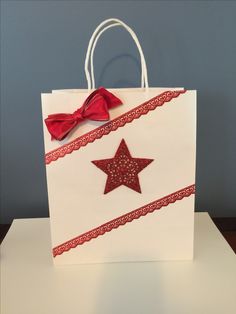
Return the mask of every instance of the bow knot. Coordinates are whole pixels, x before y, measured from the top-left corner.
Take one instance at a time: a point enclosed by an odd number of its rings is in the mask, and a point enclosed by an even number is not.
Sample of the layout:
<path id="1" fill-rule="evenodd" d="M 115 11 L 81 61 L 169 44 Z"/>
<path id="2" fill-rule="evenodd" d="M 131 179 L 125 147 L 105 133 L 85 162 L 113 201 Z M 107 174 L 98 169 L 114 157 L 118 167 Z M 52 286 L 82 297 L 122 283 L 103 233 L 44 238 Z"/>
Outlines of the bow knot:
<path id="1" fill-rule="evenodd" d="M 82 111 L 80 107 L 79 109 L 75 111 L 72 115 L 77 121 L 78 123 L 81 119 L 82 121 L 85 117 L 85 116 Z"/>
<path id="2" fill-rule="evenodd" d="M 74 127 L 86 119 L 97 121 L 104 121 L 109 120 L 109 109 L 121 104 L 121 100 L 111 93 L 104 88 L 101 87 L 90 94 L 81 107 L 71 114 L 65 113 L 61 113 L 49 115 L 45 120 L 47 128 L 53 139 L 61 140 L 65 138 L 70 132 Z"/>

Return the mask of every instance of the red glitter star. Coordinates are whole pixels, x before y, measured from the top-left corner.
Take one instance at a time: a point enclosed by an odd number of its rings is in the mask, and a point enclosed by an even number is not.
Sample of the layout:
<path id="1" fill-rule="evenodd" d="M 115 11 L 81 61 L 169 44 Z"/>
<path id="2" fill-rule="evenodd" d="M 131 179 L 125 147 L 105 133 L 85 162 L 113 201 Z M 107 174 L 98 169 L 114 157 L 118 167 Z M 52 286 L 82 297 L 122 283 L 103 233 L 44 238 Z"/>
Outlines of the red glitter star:
<path id="1" fill-rule="evenodd" d="M 153 161 L 153 159 L 133 158 L 130 153 L 126 143 L 123 138 L 115 154 L 114 158 L 98 160 L 91 161 L 94 164 L 108 175 L 104 192 L 106 194 L 120 186 L 124 185 L 133 190 L 137 192 L 141 193 L 141 191 L 138 174 L 140 172 Z"/>

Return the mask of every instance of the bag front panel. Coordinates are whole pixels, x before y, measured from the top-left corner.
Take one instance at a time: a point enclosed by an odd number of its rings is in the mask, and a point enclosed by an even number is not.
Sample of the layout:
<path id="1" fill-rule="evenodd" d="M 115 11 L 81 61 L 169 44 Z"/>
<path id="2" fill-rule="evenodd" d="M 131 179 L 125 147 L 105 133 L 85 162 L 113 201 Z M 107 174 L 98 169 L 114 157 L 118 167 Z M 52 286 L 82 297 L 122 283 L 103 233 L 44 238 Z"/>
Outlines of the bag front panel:
<path id="1" fill-rule="evenodd" d="M 62 243 L 117 217 L 194 183 L 195 179 L 195 91 L 189 91 L 133 121 L 73 152 L 47 165 L 47 176 L 53 247 Z M 98 261 L 137 260 L 137 254 L 141 260 L 191 258 L 192 254 L 194 195 L 161 210 L 136 220 L 91 241 L 86 243 L 55 258 L 55 262 L 68 263 L 91 261 Z M 122 139 L 125 139 L 132 156 L 139 158 L 150 158 L 154 161 L 141 172 L 139 177 L 142 193 L 138 193 L 125 186 L 121 186 L 107 194 L 103 194 L 107 175 L 96 167 L 91 161 L 105 159 L 113 157 Z M 62 112 L 68 107 L 68 112 L 72 112 L 77 109 L 78 93 L 67 93 L 48 94 L 43 96 L 43 114 L 45 118 L 49 113 Z M 159 89 L 151 89 L 148 93 L 122 90 L 117 90 L 115 95 L 123 101 L 123 105 L 111 111 L 112 118 L 116 117 L 164 91 Z M 87 122 L 77 128 L 72 137 L 89 131 L 101 123 Z M 66 143 L 51 142 L 46 129 L 44 131 L 46 152 Z M 173 244 L 168 245 L 168 238 L 165 234 L 168 229 Z M 87 94 L 79 93 L 81 103 L 86 98 Z M 185 247 L 176 251 L 175 247 L 181 247 L 181 240 L 188 239 L 183 242 Z M 111 249 L 113 237 L 115 242 L 113 252 Z M 129 256 L 124 252 L 130 251 Z M 146 247 L 151 247 L 147 252 Z"/>

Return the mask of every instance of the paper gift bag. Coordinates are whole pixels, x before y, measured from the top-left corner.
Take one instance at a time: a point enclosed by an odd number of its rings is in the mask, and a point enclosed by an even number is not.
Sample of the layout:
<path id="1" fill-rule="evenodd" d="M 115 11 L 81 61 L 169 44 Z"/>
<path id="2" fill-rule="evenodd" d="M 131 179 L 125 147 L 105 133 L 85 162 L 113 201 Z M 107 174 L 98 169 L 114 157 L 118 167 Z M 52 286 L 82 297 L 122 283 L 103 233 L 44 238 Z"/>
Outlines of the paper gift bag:
<path id="1" fill-rule="evenodd" d="M 120 20 L 110 19 L 100 24 L 95 31 L 90 40 L 85 61 L 85 71 L 88 83 L 88 89 L 55 91 L 42 95 L 42 107 L 44 126 L 45 155 L 53 257 L 55 264 L 132 261 L 177 260 L 193 259 L 193 247 L 195 172 L 196 92 L 179 88 L 149 88 L 146 64 L 141 46 L 133 30 Z M 104 31 L 115 26 L 122 26 L 130 33 L 138 48 L 141 60 L 141 88 L 112 89 L 101 87 L 96 89 L 93 70 L 93 53 L 97 40 Z"/>

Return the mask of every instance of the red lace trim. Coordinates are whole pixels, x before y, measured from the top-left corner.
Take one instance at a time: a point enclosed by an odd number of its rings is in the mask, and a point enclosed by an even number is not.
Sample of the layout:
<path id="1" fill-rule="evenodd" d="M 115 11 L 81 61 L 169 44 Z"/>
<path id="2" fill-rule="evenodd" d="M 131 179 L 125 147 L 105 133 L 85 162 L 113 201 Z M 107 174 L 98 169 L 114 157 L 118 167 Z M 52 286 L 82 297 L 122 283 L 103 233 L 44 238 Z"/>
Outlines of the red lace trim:
<path id="1" fill-rule="evenodd" d="M 178 91 L 166 91 L 161 94 L 125 113 L 114 119 L 91 131 L 77 138 L 71 142 L 60 147 L 45 154 L 45 163 L 48 164 L 58 159 L 63 157 L 67 154 L 69 154 L 76 150 L 80 149 L 82 147 L 99 139 L 105 135 L 107 135 L 111 132 L 116 130 L 120 127 L 122 127 L 143 115 L 147 114 L 149 111 L 154 110 L 165 103 L 170 101 L 174 98 L 176 98 L 181 94 L 185 93 L 187 90 L 180 90 Z"/>
<path id="2" fill-rule="evenodd" d="M 54 248 L 53 249 L 53 256 L 55 257 L 58 255 L 60 255 L 69 250 L 85 243 L 89 241 L 115 229 L 127 223 L 160 209 L 163 207 L 182 199 L 191 195 L 195 193 L 195 185 L 191 185 L 171 194 L 150 203 L 130 212 L 112 220 L 79 236 L 64 243 Z"/>

